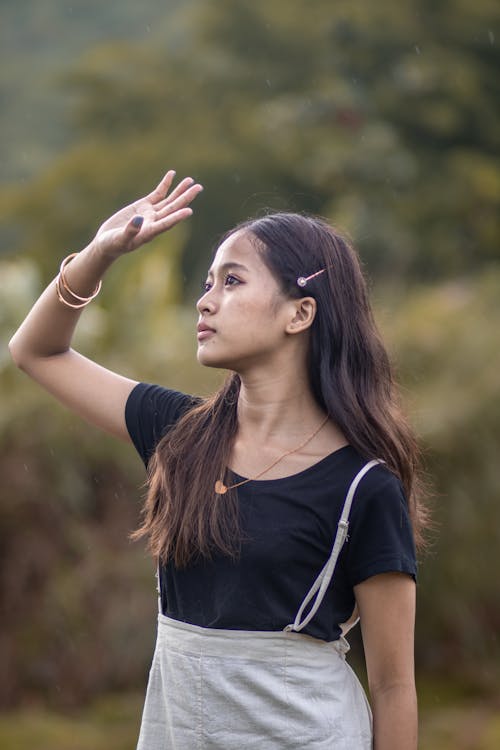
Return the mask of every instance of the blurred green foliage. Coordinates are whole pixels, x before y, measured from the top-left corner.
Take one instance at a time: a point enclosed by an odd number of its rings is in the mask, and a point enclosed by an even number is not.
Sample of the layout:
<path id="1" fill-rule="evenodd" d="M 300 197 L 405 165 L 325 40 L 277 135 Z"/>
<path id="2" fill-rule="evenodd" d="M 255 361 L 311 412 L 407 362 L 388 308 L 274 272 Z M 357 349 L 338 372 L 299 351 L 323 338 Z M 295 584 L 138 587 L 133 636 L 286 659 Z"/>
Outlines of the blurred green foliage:
<path id="1" fill-rule="evenodd" d="M 74 62 L 61 66 L 59 98 L 70 98 L 71 143 L 27 189 L 7 190 L 4 197 L 9 233 L 19 241 L 9 243 L 10 252 L 28 247 L 49 274 L 61 248 L 82 246 L 98 219 L 146 188 L 169 165 L 200 178 L 207 188 L 183 252 L 183 270 L 201 273 L 210 247 L 221 231 L 264 206 L 296 208 L 324 213 L 351 231 L 372 273 L 410 280 L 468 272 L 498 259 L 500 180 L 499 159 L 498 98 L 493 95 L 498 59 L 498 21 L 491 1 L 403 4 L 390 0 L 375 5 L 368 0 L 331 3 L 319 0 L 312 6 L 303 0 L 247 1 L 217 0 L 211 3 L 192 2 L 170 10 L 169 32 L 146 43 L 117 39 L 94 46 Z"/>
<path id="2" fill-rule="evenodd" d="M 74 712 L 64 715 L 35 708 L 16 712 L 0 717 L 0 740 L 3 750 L 27 750 L 35 746 L 40 750 L 118 750 L 129 750 L 134 746 L 141 714 L 143 696 L 123 694 L 105 697 L 94 703 L 83 712 Z"/>
<path id="3" fill-rule="evenodd" d="M 84 314 L 75 344 L 86 354 L 127 375 L 198 393 L 208 393 L 221 376 L 196 366 L 193 299 L 217 237 L 237 221 L 267 207 L 318 212 L 350 231 L 372 278 L 378 318 L 398 365 L 406 402 L 423 443 L 438 527 L 431 549 L 421 564 L 417 634 L 417 669 L 437 675 L 448 674 L 466 688 L 498 694 L 500 671 L 500 598 L 495 578 L 500 562 L 500 350 L 499 157 L 498 98 L 494 96 L 500 30 L 493 0 L 400 3 L 396 2 L 275 0 L 162 3 L 67 6 L 59 0 L 44 3 L 44 16 L 33 1 L 0 8 L 15 41 L 4 47 L 7 66 L 0 66 L 0 93 L 12 109 L 5 125 L 8 147 L 1 193 L 3 223 L 0 232 L 0 469 L 0 587 L 2 618 L 0 704 L 36 701 L 69 707 L 106 690 L 133 689 L 145 682 L 152 644 L 155 603 L 152 565 L 139 545 L 130 545 L 126 536 L 137 524 L 142 467 L 127 448 L 79 423 L 11 366 L 6 342 L 66 253 L 84 246 L 107 215 L 150 188 L 168 166 L 193 175 L 206 186 L 191 221 L 111 269 L 101 296 Z M 20 115 L 30 96 L 37 107 L 28 120 Z"/>

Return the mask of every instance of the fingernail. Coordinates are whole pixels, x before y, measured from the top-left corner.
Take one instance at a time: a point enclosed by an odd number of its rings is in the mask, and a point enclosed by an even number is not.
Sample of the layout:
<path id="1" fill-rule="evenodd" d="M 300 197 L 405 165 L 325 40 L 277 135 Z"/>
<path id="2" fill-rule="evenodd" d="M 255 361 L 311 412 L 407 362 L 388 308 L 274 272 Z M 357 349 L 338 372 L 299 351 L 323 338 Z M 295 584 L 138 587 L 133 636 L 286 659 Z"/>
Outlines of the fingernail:
<path id="1" fill-rule="evenodd" d="M 132 223 L 134 227 L 139 228 L 142 226 L 144 220 L 145 219 L 141 216 L 138 215 L 133 218 Z"/>

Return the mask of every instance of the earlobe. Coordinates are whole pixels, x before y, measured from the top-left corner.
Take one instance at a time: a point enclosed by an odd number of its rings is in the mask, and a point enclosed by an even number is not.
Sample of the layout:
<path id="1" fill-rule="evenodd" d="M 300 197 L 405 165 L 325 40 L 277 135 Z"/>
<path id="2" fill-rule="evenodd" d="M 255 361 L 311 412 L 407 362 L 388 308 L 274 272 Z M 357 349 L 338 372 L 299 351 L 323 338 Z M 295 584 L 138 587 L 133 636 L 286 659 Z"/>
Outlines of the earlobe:
<path id="1" fill-rule="evenodd" d="M 295 308 L 292 319 L 291 319 L 286 328 L 286 333 L 295 334 L 307 330 L 313 323 L 316 313 L 316 300 L 311 297 L 304 297 L 293 301 Z"/>

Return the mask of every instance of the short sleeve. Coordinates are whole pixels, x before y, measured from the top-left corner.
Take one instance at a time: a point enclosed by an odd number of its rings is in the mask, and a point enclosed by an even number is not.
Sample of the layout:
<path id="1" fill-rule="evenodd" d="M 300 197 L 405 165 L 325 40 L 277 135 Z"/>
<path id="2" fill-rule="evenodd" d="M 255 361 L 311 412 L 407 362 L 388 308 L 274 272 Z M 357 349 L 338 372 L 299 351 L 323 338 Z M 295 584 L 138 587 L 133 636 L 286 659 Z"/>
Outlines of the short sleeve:
<path id="1" fill-rule="evenodd" d="M 166 433 L 183 415 L 190 408 L 199 403 L 200 399 L 174 390 L 167 389 L 161 386 L 144 383 L 139 383 L 132 390 L 127 400 L 125 410 L 125 419 L 128 432 L 135 447 L 146 466 L 158 443 Z"/>
<path id="2" fill-rule="evenodd" d="M 348 541 L 346 545 L 346 560 L 350 585 L 354 586 L 372 576 L 386 572 L 404 572 L 416 579 L 417 567 L 414 539 L 407 501 L 400 482 L 395 476 L 384 467 L 379 466 L 371 470 L 363 479 L 356 494 L 351 511 Z"/>

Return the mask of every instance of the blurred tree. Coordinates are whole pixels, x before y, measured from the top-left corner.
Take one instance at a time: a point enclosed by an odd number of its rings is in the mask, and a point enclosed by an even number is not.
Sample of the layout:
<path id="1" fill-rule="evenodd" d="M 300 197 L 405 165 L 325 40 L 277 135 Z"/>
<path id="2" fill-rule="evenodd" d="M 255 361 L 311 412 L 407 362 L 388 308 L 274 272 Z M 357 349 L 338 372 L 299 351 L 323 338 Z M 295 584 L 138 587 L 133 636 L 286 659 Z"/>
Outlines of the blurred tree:
<path id="1" fill-rule="evenodd" d="M 483 0 L 473 5 L 462 2 L 403 4 L 390 0 L 375 6 L 367 0 L 335 3 L 276 2 L 219 0 L 210 4 L 192 3 L 171 15 L 171 31 L 163 47 L 115 42 L 95 47 L 65 77 L 65 87 L 73 99 L 76 146 L 17 199 L 14 214 L 26 233 L 18 247 L 33 247 L 35 240 L 48 267 L 54 256 L 46 247 L 82 245 L 96 218 L 145 187 L 174 161 L 179 173 L 192 172 L 207 186 L 183 255 L 183 267 L 203 275 L 207 252 L 221 231 L 265 206 L 322 212 L 342 225 L 355 237 L 372 273 L 400 278 L 428 278 L 466 272 L 498 259 L 500 176 L 498 156 L 498 98 L 492 96 L 498 53 L 493 3 Z"/>
<path id="2" fill-rule="evenodd" d="M 424 443 L 426 464 L 435 490 L 433 506 L 437 529 L 429 555 L 423 562 L 420 575 L 417 655 L 418 663 L 455 677 L 459 685 L 483 684 L 494 690 L 500 677 L 500 645 L 497 636 L 500 625 L 500 595 L 495 581 L 500 558 L 500 475 L 498 471 L 498 456 L 500 452 L 500 350 L 498 346 L 498 327 L 500 323 L 500 272 L 490 270 L 475 279 L 448 282 L 436 287 L 417 289 L 398 304 L 394 299 L 389 313 L 390 295 L 379 310 L 384 330 L 398 356 L 401 376 L 415 423 Z"/>

